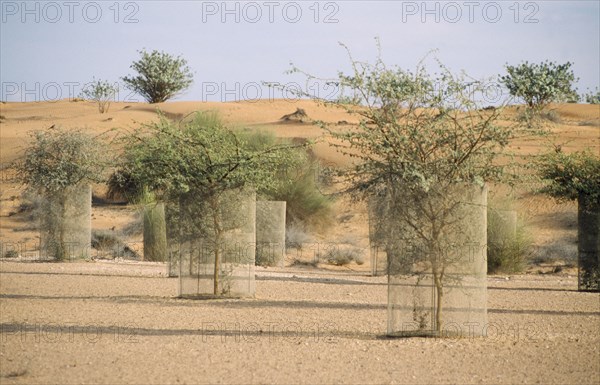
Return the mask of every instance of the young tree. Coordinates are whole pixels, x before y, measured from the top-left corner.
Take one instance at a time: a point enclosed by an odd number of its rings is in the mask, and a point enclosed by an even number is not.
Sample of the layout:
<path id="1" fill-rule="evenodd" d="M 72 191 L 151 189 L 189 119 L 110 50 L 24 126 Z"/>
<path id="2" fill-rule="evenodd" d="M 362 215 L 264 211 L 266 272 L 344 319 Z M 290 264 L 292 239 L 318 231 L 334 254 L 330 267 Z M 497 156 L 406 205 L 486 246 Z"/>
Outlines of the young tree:
<path id="1" fill-rule="evenodd" d="M 203 238 L 211 242 L 210 252 L 214 255 L 214 294 L 219 295 L 224 289 L 220 268 L 222 255 L 221 245 L 227 231 L 236 228 L 238 209 L 231 192 L 249 188 L 262 191 L 275 182 L 277 171 L 283 167 L 296 167 L 299 159 L 292 149 L 298 146 L 276 144 L 266 147 L 249 146 L 244 135 L 226 128 L 216 114 L 198 112 L 189 120 L 174 123 L 163 118 L 157 123 L 147 125 L 127 139 L 127 149 L 123 175 L 130 175 L 126 179 L 130 186 L 141 186 L 156 194 L 157 200 L 173 203 L 179 220 L 169 225 L 169 230 L 184 239 L 188 237 Z M 199 211 L 206 214 L 199 217 Z"/>
<path id="2" fill-rule="evenodd" d="M 167 53 L 155 50 L 150 53 L 143 50 L 139 52 L 141 56 L 140 60 L 133 62 L 131 68 L 137 72 L 137 76 L 128 76 L 121 78 L 127 87 L 141 95 L 144 99 L 150 103 L 159 103 L 167 101 L 188 88 L 193 83 L 193 75 L 191 70 L 188 66 L 186 60 L 179 56 L 175 57 Z"/>
<path id="3" fill-rule="evenodd" d="M 352 128 L 341 131 L 323 122 L 318 122 L 338 143 L 338 150 L 354 159 L 355 166 L 344 172 L 351 191 L 363 198 L 375 198 L 382 206 L 380 222 L 385 229 L 388 255 L 388 271 L 390 275 L 414 274 L 420 277 L 431 276 L 436 289 L 436 306 L 433 328 L 440 334 L 442 329 L 445 287 L 459 277 L 450 271 L 465 261 L 462 246 L 469 234 L 461 226 L 469 216 L 465 197 L 474 191 L 470 186 L 482 186 L 489 181 L 499 180 L 506 169 L 496 160 L 512 139 L 524 133 L 518 126 L 499 126 L 498 121 L 503 108 L 482 109 L 478 101 L 485 93 L 486 82 L 473 80 L 465 75 L 455 75 L 439 62 L 441 74 L 429 73 L 421 61 L 414 72 L 387 67 L 379 57 L 374 64 L 356 61 L 349 53 L 351 68 L 350 74 L 340 73 L 338 79 L 328 81 L 340 89 L 341 95 L 337 100 L 323 102 L 338 107 L 359 118 L 359 123 Z M 290 72 L 301 72 L 296 67 Z"/>
<path id="4" fill-rule="evenodd" d="M 84 89 L 81 94 L 82 98 L 94 101 L 98 103 L 98 109 L 101 114 L 108 112 L 110 105 L 111 101 L 113 101 L 118 90 L 116 86 L 112 84 L 107 81 L 99 80 L 94 80 L 87 85 Z"/>
<path id="5" fill-rule="evenodd" d="M 579 283 L 579 290 L 600 290 L 600 157 L 590 151 L 576 152 L 569 154 L 557 150 L 543 155 L 538 163 L 539 175 L 546 184 L 541 191 L 560 200 L 578 200 L 578 207 Z"/>
<path id="6" fill-rule="evenodd" d="M 45 131 L 36 131 L 31 134 L 32 142 L 26 150 L 24 158 L 16 164 L 19 179 L 31 189 L 45 197 L 48 202 L 44 215 L 46 225 L 44 230 L 49 231 L 53 242 L 55 243 L 53 251 L 57 260 L 62 260 L 67 256 L 68 246 L 65 239 L 69 235 L 68 230 L 63 224 L 64 216 L 75 212 L 66 205 L 72 194 L 76 193 L 79 188 L 91 182 L 100 181 L 105 164 L 103 147 L 96 138 L 90 136 L 78 130 L 68 130 L 56 128 Z M 91 201 L 82 204 L 91 205 Z"/>
<path id="7" fill-rule="evenodd" d="M 507 75 L 501 76 L 500 80 L 508 89 L 512 96 L 523 99 L 527 106 L 534 111 L 540 111 L 547 107 L 550 102 L 563 102 L 578 98 L 578 95 L 572 84 L 577 81 L 572 69 L 572 63 L 558 64 L 554 62 L 546 61 L 539 64 L 531 63 L 527 61 L 517 66 L 506 65 Z"/>

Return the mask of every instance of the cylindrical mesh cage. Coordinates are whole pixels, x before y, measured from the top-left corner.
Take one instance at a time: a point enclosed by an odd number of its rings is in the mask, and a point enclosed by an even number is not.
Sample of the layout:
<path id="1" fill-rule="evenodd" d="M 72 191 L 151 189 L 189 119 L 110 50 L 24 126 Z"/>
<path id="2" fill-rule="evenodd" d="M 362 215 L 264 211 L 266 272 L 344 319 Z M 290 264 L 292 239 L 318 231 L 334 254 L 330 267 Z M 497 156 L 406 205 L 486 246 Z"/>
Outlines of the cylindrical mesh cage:
<path id="1" fill-rule="evenodd" d="M 380 225 L 386 229 L 383 242 L 387 252 L 388 268 L 388 334 L 392 336 L 481 336 L 486 334 L 487 324 L 487 275 L 486 251 L 487 189 L 477 186 L 453 185 L 443 191 L 430 190 L 426 193 L 418 194 L 398 189 L 387 195 L 389 212 L 383 217 L 387 223 Z"/>
<path id="2" fill-rule="evenodd" d="M 503 210 L 489 209 L 488 211 L 487 242 L 490 247 L 506 247 L 514 243 L 517 237 L 517 212 L 510 210 Z"/>
<path id="3" fill-rule="evenodd" d="M 189 297 L 199 296 L 242 297 L 255 296 L 255 260 L 256 234 L 255 229 L 256 207 L 255 192 L 237 189 L 227 191 L 204 197 L 199 197 L 193 194 L 181 197 L 178 203 L 167 206 L 167 236 L 170 262 L 170 270 L 176 270 L 179 277 L 179 295 Z"/>
<path id="4" fill-rule="evenodd" d="M 40 259 L 69 260 L 83 258 L 89 258 L 91 254 L 91 187 L 86 184 L 81 184 L 67 187 L 57 192 L 47 193 L 41 197 L 38 215 L 39 219 L 40 239 Z"/>
<path id="5" fill-rule="evenodd" d="M 369 238 L 369 243 L 371 274 L 375 276 L 387 274 L 387 255 L 386 248 L 392 244 L 385 240 L 392 239 L 389 232 L 394 230 L 387 225 L 389 221 L 385 219 L 390 211 L 388 204 L 388 199 L 383 195 L 371 196 L 368 202 Z"/>
<path id="6" fill-rule="evenodd" d="M 578 289 L 584 291 L 600 291 L 600 202 L 593 201 L 591 197 L 581 193 L 578 199 L 578 264 L 579 268 L 578 279 Z"/>
<path id="7" fill-rule="evenodd" d="M 263 266 L 282 266 L 285 258 L 286 201 L 256 201 L 256 264 Z"/>
<path id="8" fill-rule="evenodd" d="M 144 206 L 143 213 L 143 250 L 144 260 L 149 261 L 165 261 L 167 256 L 167 250 L 166 227 L 164 203 L 152 203 Z"/>

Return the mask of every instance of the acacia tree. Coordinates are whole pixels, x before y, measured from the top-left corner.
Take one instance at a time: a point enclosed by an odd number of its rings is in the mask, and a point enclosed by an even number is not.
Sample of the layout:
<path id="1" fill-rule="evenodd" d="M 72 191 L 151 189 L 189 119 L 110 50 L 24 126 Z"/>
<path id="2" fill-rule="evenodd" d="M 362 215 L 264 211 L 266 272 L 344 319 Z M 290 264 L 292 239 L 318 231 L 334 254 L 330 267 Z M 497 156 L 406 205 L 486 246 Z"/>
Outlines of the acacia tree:
<path id="1" fill-rule="evenodd" d="M 133 63 L 130 67 L 137 72 L 137 76 L 126 76 L 121 78 L 128 88 L 140 94 L 144 99 L 150 103 L 159 103 L 167 101 L 188 88 L 193 83 L 193 75 L 191 70 L 187 64 L 186 60 L 179 56 L 175 57 L 167 53 L 155 50 L 149 53 L 144 50 L 139 51 L 141 58 Z"/>
<path id="2" fill-rule="evenodd" d="M 359 122 L 350 129 L 340 130 L 324 122 L 318 122 L 339 144 L 334 146 L 344 154 L 354 159 L 354 166 L 343 173 L 351 192 L 364 199 L 383 197 L 382 224 L 388 245 L 388 271 L 389 275 L 400 274 L 432 275 L 436 289 L 437 307 L 433 326 L 438 333 L 442 331 L 445 285 L 457 278 L 448 271 L 461 263 L 460 246 L 456 244 L 462 230 L 457 225 L 466 215 L 460 193 L 462 186 L 472 184 L 483 186 L 485 182 L 499 180 L 506 169 L 496 160 L 513 138 L 527 134 L 518 125 L 500 126 L 498 122 L 502 112 L 502 106 L 492 109 L 481 109 L 478 102 L 485 93 L 486 83 L 469 78 L 465 75 L 455 75 L 439 62 L 441 72 L 437 74 L 430 73 L 422 60 L 414 72 L 394 67 L 389 69 L 379 57 L 374 64 L 355 61 L 349 53 L 351 70 L 348 74 L 340 72 L 338 77 L 327 82 L 340 90 L 340 97 L 335 100 L 319 100 L 324 103 L 338 107 L 358 118 Z M 314 77 L 294 67 L 291 71 L 304 73 L 311 81 Z M 402 239 L 407 231 L 414 239 Z M 407 241 L 412 242 L 411 252 L 406 249 Z"/>
<path id="3" fill-rule="evenodd" d="M 600 157 L 590 151 L 576 152 L 569 154 L 556 150 L 542 156 L 537 165 L 539 174 L 545 184 L 541 191 L 559 200 L 578 200 L 578 207 L 579 283 L 579 290 L 600 290 Z"/>
<path id="4" fill-rule="evenodd" d="M 552 102 L 561 102 L 578 99 L 578 94 L 573 88 L 573 83 L 577 81 L 573 72 L 571 61 L 560 65 L 554 62 L 546 61 L 539 64 L 526 62 L 516 66 L 506 65 L 507 75 L 502 76 L 500 80 L 508 89 L 511 95 L 522 99 L 531 110 L 538 112 L 544 109 Z"/>
<path id="5" fill-rule="evenodd" d="M 176 214 L 180 220 L 170 224 L 170 231 L 178 233 L 181 238 L 191 237 L 209 240 L 214 258 L 213 295 L 220 295 L 225 288 L 221 281 L 223 272 L 220 271 L 222 254 L 221 246 L 226 231 L 236 228 L 236 217 L 238 210 L 230 192 L 248 188 L 259 190 L 267 188 L 270 184 L 275 183 L 276 171 L 283 166 L 297 167 L 299 158 L 293 149 L 299 147 L 285 144 L 257 148 L 246 144 L 245 135 L 227 128 L 214 113 L 198 112 L 191 119 L 173 123 L 162 117 L 159 122 L 146 125 L 126 139 L 126 151 L 123 174 L 128 175 L 128 183 L 146 188 L 156 195 L 157 200 L 174 203 L 178 208 Z M 198 211 L 206 214 L 199 217 Z"/>
<path id="6" fill-rule="evenodd" d="M 88 135 L 79 130 L 67 130 L 59 128 L 55 128 L 45 131 L 36 131 L 31 133 L 31 143 L 26 150 L 23 158 L 15 164 L 19 179 L 37 194 L 44 196 L 50 201 L 51 212 L 43 213 L 46 217 L 46 230 L 53 232 L 55 245 L 54 256 L 58 261 L 67 257 L 66 230 L 61 221 L 67 211 L 67 202 L 72 193 L 72 189 L 88 183 L 100 181 L 102 177 L 102 171 L 105 167 L 106 155 L 101 151 L 103 147 L 97 138 Z"/>

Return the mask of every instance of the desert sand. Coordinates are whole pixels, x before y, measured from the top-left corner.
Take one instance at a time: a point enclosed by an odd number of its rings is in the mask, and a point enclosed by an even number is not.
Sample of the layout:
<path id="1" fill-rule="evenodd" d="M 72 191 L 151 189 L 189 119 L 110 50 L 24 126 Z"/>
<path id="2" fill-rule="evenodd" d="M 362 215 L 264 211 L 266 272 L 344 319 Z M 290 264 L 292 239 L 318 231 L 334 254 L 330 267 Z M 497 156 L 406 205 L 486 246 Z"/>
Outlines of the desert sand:
<path id="1" fill-rule="evenodd" d="M 89 383 L 289 383 L 498 384 L 532 383 L 547 384 L 597 384 L 600 380 L 600 306 L 598 293 L 577 293 L 574 275 L 489 277 L 489 321 L 487 338 L 438 339 L 430 338 L 389 339 L 384 337 L 386 328 L 386 279 L 362 274 L 293 269 L 258 269 L 256 298 L 241 300 L 189 300 L 177 298 L 177 278 L 158 277 L 165 272 L 164 265 L 147 263 L 117 264 L 110 262 L 55 264 L 4 262 L 0 263 L 2 340 L 0 360 L 3 384 L 62 383 L 76 384 Z"/>
<path id="2" fill-rule="evenodd" d="M 0 183 L 0 243 L 24 246 L 20 258 L 0 259 L 0 383 L 388 383 L 411 384 L 481 383 L 600 384 L 600 294 L 576 292 L 576 203 L 558 203 L 524 188 L 513 192 L 514 206 L 530 228 L 541 262 L 519 275 L 488 277 L 488 338 L 386 338 L 386 277 L 370 277 L 368 260 L 364 265 L 269 268 L 257 268 L 256 299 L 194 300 L 177 298 L 177 278 L 166 278 L 166 264 L 123 260 L 98 260 L 69 263 L 35 263 L 28 256 L 39 235 L 26 217 L 18 213 L 23 187 L 13 181 L 11 172 L 3 167 Z M 280 137 L 317 140 L 313 153 L 324 164 L 346 165 L 349 161 L 330 148 L 321 130 L 307 123 L 281 122 L 279 118 L 302 107 L 310 117 L 338 124 L 354 119 L 343 112 L 308 101 L 270 101 L 226 103 L 171 102 L 154 105 L 139 103 L 113 103 L 108 113 L 100 115 L 94 103 L 67 101 L 0 104 L 0 163 L 4 166 L 18 158 L 27 144 L 27 132 L 57 125 L 112 136 L 158 118 L 157 107 L 169 118 L 179 119 L 196 110 L 216 110 L 232 126 L 268 130 Z M 514 143 L 513 148 L 533 156 L 559 142 L 567 152 L 588 147 L 600 152 L 600 109 L 599 105 L 554 105 L 562 121 L 552 126 L 553 137 L 547 141 Z M 369 247 L 365 206 L 340 197 L 335 204 L 332 226 L 314 235 L 316 242 L 335 242 L 350 238 L 361 248 Z M 92 228 L 119 232 L 136 219 L 136 207 L 99 204 L 93 207 Z M 102 197 L 104 186 L 94 186 L 94 195 Z M 503 191 L 492 189 L 492 194 L 503 195 Z"/>

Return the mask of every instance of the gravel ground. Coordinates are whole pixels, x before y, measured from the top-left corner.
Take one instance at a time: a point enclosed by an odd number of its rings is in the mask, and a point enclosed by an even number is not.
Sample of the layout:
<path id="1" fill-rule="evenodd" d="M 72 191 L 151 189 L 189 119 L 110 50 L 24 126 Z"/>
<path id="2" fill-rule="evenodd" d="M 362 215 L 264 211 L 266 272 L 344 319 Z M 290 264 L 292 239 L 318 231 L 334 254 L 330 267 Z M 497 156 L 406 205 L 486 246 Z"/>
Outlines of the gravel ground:
<path id="1" fill-rule="evenodd" d="M 489 277 L 489 325 L 487 338 L 414 338 L 386 339 L 386 279 L 347 272 L 329 272 L 312 269 L 257 269 L 257 298 L 240 300 L 193 300 L 176 298 L 178 279 L 164 277 L 165 265 L 158 263 L 28 263 L 3 260 L 0 264 L 0 321 L 2 330 L 0 346 L 0 384 L 169 383 L 289 383 L 494 384 L 536 383 L 543 384 L 600 384 L 600 294 L 576 292 L 576 278 L 568 275 L 526 275 L 506 277 Z"/>

